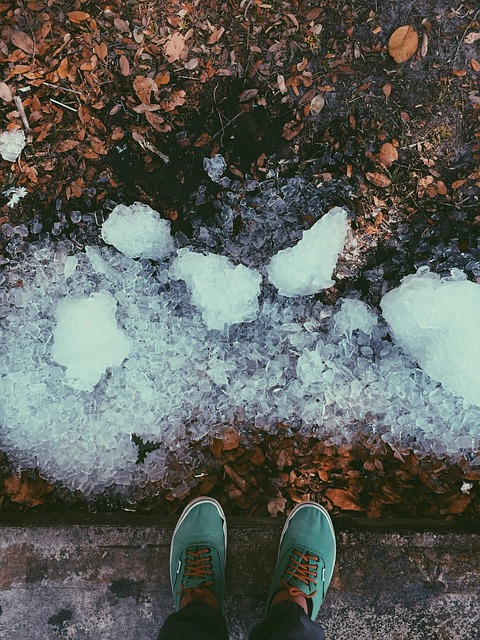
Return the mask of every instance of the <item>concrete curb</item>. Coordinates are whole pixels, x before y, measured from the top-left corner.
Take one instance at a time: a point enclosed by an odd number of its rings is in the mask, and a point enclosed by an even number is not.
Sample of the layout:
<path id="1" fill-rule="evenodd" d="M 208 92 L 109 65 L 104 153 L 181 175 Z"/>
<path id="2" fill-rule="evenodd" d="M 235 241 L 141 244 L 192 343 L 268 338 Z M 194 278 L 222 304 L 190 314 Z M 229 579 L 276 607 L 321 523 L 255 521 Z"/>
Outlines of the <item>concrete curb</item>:
<path id="1" fill-rule="evenodd" d="M 100 640 L 154 640 L 162 622 L 173 609 L 168 574 L 169 545 L 175 518 L 154 524 L 140 525 L 58 524 L 54 526 L 0 526 L 0 639 L 42 640 L 58 638 Z M 478 640 L 480 624 L 480 533 L 359 531 L 339 531 L 337 565 L 327 598 L 320 612 L 319 620 L 332 640 L 386 640 Z M 232 640 L 246 638 L 251 627 L 260 619 L 275 560 L 282 521 L 229 518 L 229 544 L 226 609 Z"/>

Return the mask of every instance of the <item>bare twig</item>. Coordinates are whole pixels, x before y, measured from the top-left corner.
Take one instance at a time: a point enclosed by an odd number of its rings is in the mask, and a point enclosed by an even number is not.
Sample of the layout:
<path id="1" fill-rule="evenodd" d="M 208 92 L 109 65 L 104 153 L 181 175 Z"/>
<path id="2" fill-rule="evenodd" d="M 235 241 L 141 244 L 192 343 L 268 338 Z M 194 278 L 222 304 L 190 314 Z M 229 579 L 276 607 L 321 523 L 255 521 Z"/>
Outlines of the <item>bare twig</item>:
<path id="1" fill-rule="evenodd" d="M 30 131 L 31 129 L 25 112 L 21 98 L 18 96 L 14 96 L 14 101 L 24 126 L 27 131 Z"/>
<path id="2" fill-rule="evenodd" d="M 228 122 L 218 131 L 212 136 L 211 140 L 215 139 L 217 137 L 223 133 L 236 119 L 244 113 L 244 111 L 242 111 L 238 113 Z"/>
<path id="3" fill-rule="evenodd" d="M 74 112 L 77 113 L 77 109 L 74 108 L 70 106 L 60 102 L 52 98 L 50 98 L 50 100 L 51 102 L 60 106 L 64 108 Z"/>
<path id="4" fill-rule="evenodd" d="M 82 93 L 78 91 L 68 88 L 53 84 L 44 81 L 43 84 L 44 85 L 61 90 L 68 92 L 70 92 L 78 95 L 82 95 Z"/>

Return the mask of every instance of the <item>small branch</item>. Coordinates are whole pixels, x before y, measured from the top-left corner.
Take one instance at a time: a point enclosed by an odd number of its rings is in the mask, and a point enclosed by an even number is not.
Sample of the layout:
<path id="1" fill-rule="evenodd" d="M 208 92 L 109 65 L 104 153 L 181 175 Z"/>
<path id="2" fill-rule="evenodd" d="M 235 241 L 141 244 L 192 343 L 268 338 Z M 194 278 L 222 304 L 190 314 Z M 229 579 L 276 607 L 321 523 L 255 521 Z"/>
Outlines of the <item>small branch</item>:
<path id="1" fill-rule="evenodd" d="M 82 93 L 81 92 L 57 85 L 49 83 L 44 81 L 43 84 L 44 85 L 61 90 L 68 92 L 70 92 L 78 95 L 82 95 Z"/>
<path id="2" fill-rule="evenodd" d="M 25 112 L 21 98 L 18 96 L 14 96 L 14 101 L 24 126 L 27 131 L 30 131 L 31 129 Z"/>
<path id="3" fill-rule="evenodd" d="M 74 112 L 77 113 L 77 109 L 74 108 L 70 106 L 60 102 L 52 98 L 50 98 L 50 100 L 51 102 L 60 106 L 64 108 Z"/>
<path id="4" fill-rule="evenodd" d="M 237 114 L 228 122 L 216 133 L 212 136 L 211 140 L 213 140 L 218 136 L 222 134 L 235 120 L 243 114 L 246 112 L 242 111 Z"/>

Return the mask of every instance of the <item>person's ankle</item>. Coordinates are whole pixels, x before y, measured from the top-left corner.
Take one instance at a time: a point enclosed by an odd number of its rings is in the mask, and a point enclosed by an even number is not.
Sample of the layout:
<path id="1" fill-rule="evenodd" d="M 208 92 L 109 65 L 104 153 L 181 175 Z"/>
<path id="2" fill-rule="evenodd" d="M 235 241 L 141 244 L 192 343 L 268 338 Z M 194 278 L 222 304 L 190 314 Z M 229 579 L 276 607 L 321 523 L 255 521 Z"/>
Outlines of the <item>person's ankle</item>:
<path id="1" fill-rule="evenodd" d="M 288 589 L 283 589 L 278 591 L 271 601 L 270 608 L 281 602 L 288 601 L 293 602 L 301 606 L 305 613 L 308 615 L 308 606 L 306 597 L 302 595 L 292 595 Z"/>
<path id="2" fill-rule="evenodd" d="M 220 609 L 219 601 L 215 595 L 211 590 L 206 587 L 195 588 L 187 589 L 182 595 L 180 602 L 180 609 L 181 609 L 191 602 L 197 601 L 208 605 L 216 609 Z"/>

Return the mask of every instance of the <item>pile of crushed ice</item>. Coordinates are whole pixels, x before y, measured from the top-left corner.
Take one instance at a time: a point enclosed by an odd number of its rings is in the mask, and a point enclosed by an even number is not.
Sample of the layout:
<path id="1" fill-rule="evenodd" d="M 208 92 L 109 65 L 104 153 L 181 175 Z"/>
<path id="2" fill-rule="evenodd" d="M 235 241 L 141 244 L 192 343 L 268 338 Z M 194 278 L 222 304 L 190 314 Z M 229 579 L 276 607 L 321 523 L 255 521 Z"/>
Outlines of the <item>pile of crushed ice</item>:
<path id="1" fill-rule="evenodd" d="M 116 245 L 74 253 L 72 242 L 31 244 L 26 255 L 10 264 L 0 287 L 0 324 L 3 346 L 0 364 L 0 446 L 22 464 L 38 465 L 45 476 L 90 495 L 114 484 L 121 487 L 169 478 L 164 451 L 179 448 L 188 439 L 198 439 L 226 424 L 256 425 L 274 433 L 279 422 L 337 443 L 354 438 L 359 430 L 380 433 L 385 441 L 410 446 L 420 452 L 453 455 L 476 450 L 480 435 L 480 287 L 463 279 L 459 271 L 444 280 L 424 269 L 384 296 L 381 304 L 384 317 L 357 298 L 344 299 L 335 307 L 324 305 L 312 295 L 331 285 L 338 257 L 352 241 L 345 210 L 336 208 L 325 214 L 309 230 L 261 264 L 249 247 L 237 249 L 230 243 L 229 257 L 213 254 L 176 238 L 176 247 L 163 220 L 148 207 L 138 204 L 113 211 L 101 232 L 106 242 Z M 163 444 L 163 449 L 148 455 L 145 463 L 136 466 L 137 450 L 131 439 L 132 433 Z M 262 244 L 270 240 L 260 228 Z"/>

